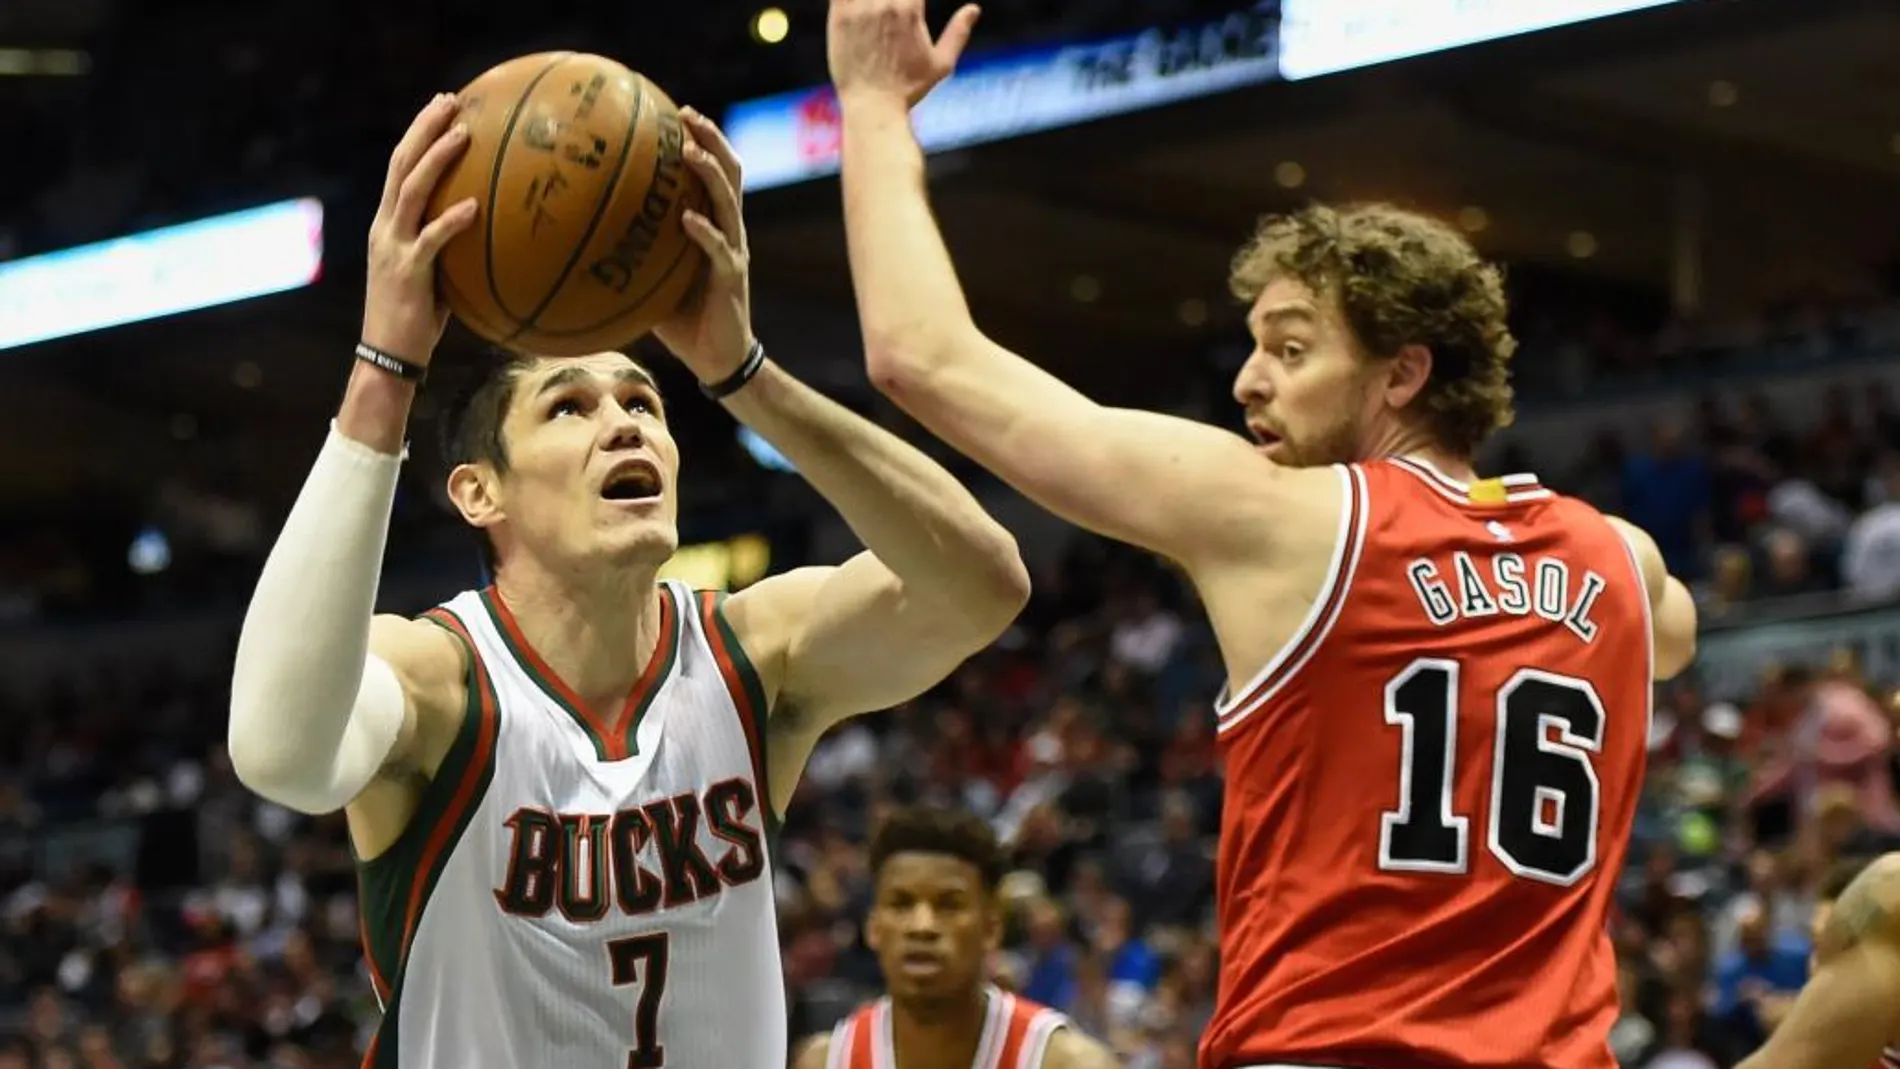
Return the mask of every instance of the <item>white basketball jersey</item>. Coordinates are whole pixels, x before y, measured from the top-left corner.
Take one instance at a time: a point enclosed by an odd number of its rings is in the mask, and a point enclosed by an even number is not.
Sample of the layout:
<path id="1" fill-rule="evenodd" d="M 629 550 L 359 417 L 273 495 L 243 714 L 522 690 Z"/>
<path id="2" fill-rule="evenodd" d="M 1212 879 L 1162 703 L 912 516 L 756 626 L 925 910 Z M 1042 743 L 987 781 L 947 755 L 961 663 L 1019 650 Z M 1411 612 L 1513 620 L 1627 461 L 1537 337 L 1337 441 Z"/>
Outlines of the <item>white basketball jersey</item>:
<path id="1" fill-rule="evenodd" d="M 787 1021 L 768 843 L 775 830 L 764 771 L 764 703 L 759 681 L 719 610 L 717 595 L 661 583 L 662 637 L 620 716 L 589 710 L 541 661 L 492 589 L 466 592 L 425 615 L 465 639 L 475 654 L 466 722 L 402 837 L 389 851 L 361 866 L 363 938 L 384 1014 L 364 1066 L 406 1069 L 518 1069 L 539 1064 L 572 1069 L 783 1069 L 787 1062 Z"/>

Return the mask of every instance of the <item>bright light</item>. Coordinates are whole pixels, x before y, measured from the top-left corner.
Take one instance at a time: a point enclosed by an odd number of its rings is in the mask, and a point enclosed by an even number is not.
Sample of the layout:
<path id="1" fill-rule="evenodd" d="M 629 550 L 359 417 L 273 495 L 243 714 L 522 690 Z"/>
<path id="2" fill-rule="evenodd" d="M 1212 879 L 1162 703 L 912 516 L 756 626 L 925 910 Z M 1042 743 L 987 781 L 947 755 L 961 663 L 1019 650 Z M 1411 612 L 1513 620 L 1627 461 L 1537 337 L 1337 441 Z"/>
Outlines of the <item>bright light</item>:
<path id="1" fill-rule="evenodd" d="M 0 76 L 76 76 L 85 74 L 91 64 L 88 53 L 67 49 L 38 49 L 0 48 Z"/>
<path id="2" fill-rule="evenodd" d="M 752 34 L 757 41 L 767 44 L 777 44 L 785 39 L 789 30 L 789 19 L 785 11 L 777 7 L 769 7 L 760 11 L 753 19 L 751 28 Z"/>
<path id="3" fill-rule="evenodd" d="M 314 283 L 321 273 L 323 208 L 317 198 L 303 198 L 0 264 L 0 349 L 185 312 L 296 289 Z"/>

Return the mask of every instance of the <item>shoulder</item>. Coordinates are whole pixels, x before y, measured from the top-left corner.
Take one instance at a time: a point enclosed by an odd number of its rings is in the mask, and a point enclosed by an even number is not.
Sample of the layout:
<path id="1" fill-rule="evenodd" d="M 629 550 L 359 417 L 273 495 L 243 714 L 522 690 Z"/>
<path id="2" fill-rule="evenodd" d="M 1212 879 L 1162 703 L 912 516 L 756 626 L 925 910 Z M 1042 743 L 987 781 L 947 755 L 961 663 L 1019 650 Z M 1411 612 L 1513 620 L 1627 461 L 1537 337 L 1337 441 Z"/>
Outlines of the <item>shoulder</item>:
<path id="1" fill-rule="evenodd" d="M 1651 592 L 1652 599 L 1668 578 L 1667 569 L 1659 548 L 1651 536 L 1642 528 L 1619 517 L 1606 514 L 1600 514 L 1608 525 L 1622 540 L 1634 558 L 1645 585 Z"/>
<path id="2" fill-rule="evenodd" d="M 1105 1045 L 1082 1032 L 1071 1023 L 1066 1021 L 1051 1037 L 1042 1062 L 1043 1069 L 1121 1069 L 1122 1062 Z"/>
<path id="3" fill-rule="evenodd" d="M 1819 941 L 1822 952 L 1836 951 L 1869 942 L 1879 942 L 1900 945 L 1900 851 L 1875 858 L 1849 882 L 1832 907 Z"/>
<path id="4" fill-rule="evenodd" d="M 372 618 L 368 646 L 370 654 L 386 663 L 399 681 L 408 707 L 408 727 L 415 735 L 400 748 L 411 756 L 404 762 L 432 768 L 458 732 L 467 714 L 471 670 L 477 657 L 469 637 L 455 616 L 440 610 L 415 618 L 381 614 Z"/>
<path id="5" fill-rule="evenodd" d="M 824 1069 L 828 1062 L 832 1040 L 831 1033 L 825 1032 L 808 1037 L 797 1046 L 792 1062 L 792 1069 Z"/>
<path id="6" fill-rule="evenodd" d="M 715 626 L 725 629 L 725 639 L 735 644 L 760 674 L 768 696 L 776 696 L 784 660 L 799 633 L 799 626 L 805 618 L 824 583 L 838 569 L 828 566 L 806 566 L 764 578 L 733 594 L 702 592 L 697 596 L 711 600 Z"/>

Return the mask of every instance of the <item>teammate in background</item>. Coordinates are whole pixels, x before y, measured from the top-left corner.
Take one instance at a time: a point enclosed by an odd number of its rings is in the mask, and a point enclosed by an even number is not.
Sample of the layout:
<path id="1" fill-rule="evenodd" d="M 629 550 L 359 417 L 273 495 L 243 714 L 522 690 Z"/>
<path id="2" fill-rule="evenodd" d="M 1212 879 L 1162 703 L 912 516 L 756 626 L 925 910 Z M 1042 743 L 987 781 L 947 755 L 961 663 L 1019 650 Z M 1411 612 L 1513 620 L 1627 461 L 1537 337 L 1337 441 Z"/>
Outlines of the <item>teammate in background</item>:
<path id="1" fill-rule="evenodd" d="M 1080 1032 L 1063 1014 L 999 989 L 987 982 L 986 963 L 999 941 L 1005 917 L 996 892 L 1006 861 L 989 826 L 978 817 L 958 811 L 920 807 L 896 811 L 880 825 L 870 845 L 874 898 L 865 923 L 866 942 L 877 955 L 889 995 L 856 1010 L 828 1034 L 812 1038 L 801 1051 L 792 1069 L 1116 1069 L 1120 1065 L 1105 1047 Z"/>
<path id="2" fill-rule="evenodd" d="M 1762 1048 L 1738 1065 L 1743 1069 L 1900 1069 L 1900 854 L 1886 854 L 1862 869 L 1844 888 L 1824 887 L 1816 907 L 1814 964 L 1811 977 Z"/>
<path id="3" fill-rule="evenodd" d="M 869 371 L 876 386 L 934 433 L 1061 517 L 1179 563 L 1193 583 L 1215 629 L 1229 684 L 1215 711 L 1227 778 L 1217 877 L 1220 965 L 1216 1007 L 1199 1055 L 1204 1069 L 1291 1063 L 1364 1069 L 1435 1066 L 1611 1069 L 1608 1032 L 1619 1011 L 1607 917 L 1644 773 L 1652 680 L 1674 675 L 1693 653 L 1695 608 L 1644 532 L 1518 475 L 1479 479 L 1471 466 L 1479 445 L 1511 416 L 1505 300 L 1499 275 L 1447 226 L 1388 206 L 1316 207 L 1266 221 L 1232 265 L 1255 346 L 1232 387 L 1254 439 L 1158 413 L 1101 406 L 983 335 L 973 321 L 931 212 L 908 110 L 953 69 L 977 15 L 966 6 L 933 42 L 919 0 L 831 0 L 828 51 L 842 117 L 844 217 Z"/>
<path id="4" fill-rule="evenodd" d="M 258 794 L 308 814 L 344 810 L 361 872 L 364 947 L 384 1015 L 365 1064 L 437 1069 L 510 1069 L 530 1065 L 782 1069 L 789 1057 L 768 838 L 816 738 L 842 717 L 895 704 L 928 688 L 1004 629 L 1026 599 L 1027 577 L 1012 540 L 939 465 L 761 359 L 751 335 L 738 159 L 707 119 L 688 113 L 686 160 L 708 188 L 711 218 L 689 212 L 686 227 L 711 260 L 703 296 L 656 333 L 730 412 L 785 454 L 870 547 L 847 563 L 774 575 L 727 599 L 655 577 L 677 547 L 678 455 L 654 380 L 626 356 L 506 361 L 451 419 L 449 497 L 492 552 L 495 581 L 414 619 L 371 615 L 415 382 L 439 340 L 448 315 L 435 296 L 434 257 L 474 217 L 469 201 L 424 224 L 428 194 L 464 143 L 453 98 L 424 108 L 394 152 L 371 237 L 361 356 L 330 434 L 264 567 L 239 638 L 228 743 L 237 775 Z"/>

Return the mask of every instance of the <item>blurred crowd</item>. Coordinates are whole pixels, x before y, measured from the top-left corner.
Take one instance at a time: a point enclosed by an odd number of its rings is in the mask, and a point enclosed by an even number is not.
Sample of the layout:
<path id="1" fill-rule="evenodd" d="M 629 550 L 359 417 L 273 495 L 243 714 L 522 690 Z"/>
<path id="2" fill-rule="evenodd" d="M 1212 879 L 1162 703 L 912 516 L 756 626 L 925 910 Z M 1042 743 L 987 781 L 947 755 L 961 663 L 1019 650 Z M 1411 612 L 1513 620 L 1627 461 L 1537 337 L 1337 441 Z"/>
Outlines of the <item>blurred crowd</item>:
<path id="1" fill-rule="evenodd" d="M 1184 1069 L 1211 1007 L 1216 960 L 1209 908 L 1221 782 L 1206 701 L 1219 685 L 1220 665 L 1195 603 L 1177 576 L 1132 552 L 1081 538 L 1007 636 L 922 700 L 842 726 L 814 752 L 776 854 L 785 966 L 797 1034 L 823 1030 L 879 984 L 859 927 L 869 895 L 865 831 L 890 804 L 924 800 L 983 813 L 1012 846 L 1007 942 L 992 964 L 1000 981 L 1065 1011 L 1140 1069 Z M 75 679 L 0 718 L 0 1069 L 338 1069 L 354 1061 L 377 1015 L 358 950 L 354 874 L 341 820 L 303 818 L 250 797 L 232 778 L 222 750 L 223 659 L 192 662 L 198 671 L 117 668 Z M 1846 654 L 1827 666 L 1770 666 L 1747 703 L 1708 702 L 1693 679 L 1664 688 L 1651 736 L 1652 768 L 1615 925 L 1625 1003 L 1612 1042 L 1630 1069 L 1725 1069 L 1771 1030 L 1807 971 L 1809 914 L 1825 881 L 1844 864 L 1900 844 L 1894 720 L 1881 695 Z"/>

